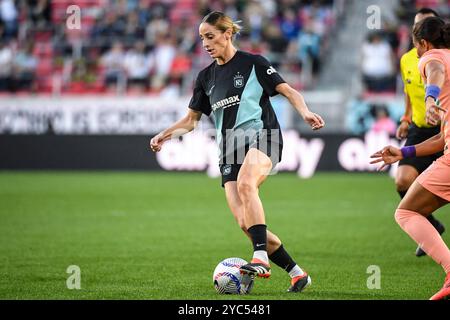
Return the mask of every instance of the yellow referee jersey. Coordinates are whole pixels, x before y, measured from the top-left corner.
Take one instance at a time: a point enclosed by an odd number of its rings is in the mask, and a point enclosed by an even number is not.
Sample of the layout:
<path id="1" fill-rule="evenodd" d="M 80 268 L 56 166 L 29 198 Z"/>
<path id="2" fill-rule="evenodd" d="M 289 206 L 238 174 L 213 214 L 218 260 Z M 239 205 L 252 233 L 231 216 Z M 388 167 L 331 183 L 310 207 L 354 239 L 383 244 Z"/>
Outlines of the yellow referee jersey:
<path id="1" fill-rule="evenodd" d="M 400 69 L 402 78 L 404 85 L 404 91 L 409 97 L 412 108 L 412 121 L 419 127 L 429 128 L 430 127 L 426 122 L 425 118 L 426 114 L 425 100 L 425 88 L 418 67 L 419 58 L 418 57 L 416 48 L 413 48 L 402 56 L 400 62 Z"/>

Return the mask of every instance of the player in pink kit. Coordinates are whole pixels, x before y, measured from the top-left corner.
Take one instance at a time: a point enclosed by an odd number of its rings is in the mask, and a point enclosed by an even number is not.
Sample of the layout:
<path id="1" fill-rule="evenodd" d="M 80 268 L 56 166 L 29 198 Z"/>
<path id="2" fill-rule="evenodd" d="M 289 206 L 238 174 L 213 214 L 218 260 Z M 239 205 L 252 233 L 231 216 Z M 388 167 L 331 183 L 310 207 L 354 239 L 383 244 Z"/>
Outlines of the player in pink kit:
<path id="1" fill-rule="evenodd" d="M 410 157 L 430 155 L 444 150 L 444 155 L 437 160 L 425 171 L 418 177 L 400 203 L 395 214 L 395 219 L 400 226 L 434 261 L 442 266 L 446 274 L 443 287 L 429 299 L 434 300 L 450 299 L 450 250 L 434 227 L 426 218 L 436 210 L 450 202 L 450 126 L 448 122 L 450 118 L 450 59 L 450 24 L 446 24 L 441 18 L 431 17 L 423 20 L 414 27 L 413 34 L 414 44 L 420 57 L 419 68 L 426 87 L 426 94 L 427 122 L 431 125 L 436 125 L 441 121 L 441 133 L 419 144 L 398 149 L 392 146 L 388 146 L 372 155 L 375 159 L 371 163 L 383 162 L 381 169 L 404 158 Z"/>

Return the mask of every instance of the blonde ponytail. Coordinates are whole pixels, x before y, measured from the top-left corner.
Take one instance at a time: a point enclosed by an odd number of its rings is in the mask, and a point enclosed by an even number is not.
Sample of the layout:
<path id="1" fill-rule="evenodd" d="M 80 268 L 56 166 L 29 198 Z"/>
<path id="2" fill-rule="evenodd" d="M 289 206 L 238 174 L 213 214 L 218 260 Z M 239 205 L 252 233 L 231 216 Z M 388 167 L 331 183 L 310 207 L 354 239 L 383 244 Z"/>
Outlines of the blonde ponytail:
<path id="1" fill-rule="evenodd" d="M 203 18 L 202 23 L 207 23 L 215 27 L 225 33 L 228 29 L 232 29 L 232 33 L 233 35 L 237 34 L 242 30 L 242 26 L 239 24 L 243 21 L 233 21 L 230 17 L 223 13 L 218 11 L 213 11 L 207 15 Z"/>

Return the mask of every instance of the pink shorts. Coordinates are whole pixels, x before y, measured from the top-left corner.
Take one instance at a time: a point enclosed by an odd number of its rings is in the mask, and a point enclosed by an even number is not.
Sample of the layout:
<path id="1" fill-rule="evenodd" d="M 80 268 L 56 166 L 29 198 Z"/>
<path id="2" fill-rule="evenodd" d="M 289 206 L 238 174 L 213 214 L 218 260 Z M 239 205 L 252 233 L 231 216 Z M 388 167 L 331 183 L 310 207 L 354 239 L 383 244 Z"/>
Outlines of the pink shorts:
<path id="1" fill-rule="evenodd" d="M 436 195 L 450 202 L 450 153 L 447 153 L 432 163 L 432 165 L 421 174 L 419 176 L 416 181 L 422 185 L 426 189 Z"/>

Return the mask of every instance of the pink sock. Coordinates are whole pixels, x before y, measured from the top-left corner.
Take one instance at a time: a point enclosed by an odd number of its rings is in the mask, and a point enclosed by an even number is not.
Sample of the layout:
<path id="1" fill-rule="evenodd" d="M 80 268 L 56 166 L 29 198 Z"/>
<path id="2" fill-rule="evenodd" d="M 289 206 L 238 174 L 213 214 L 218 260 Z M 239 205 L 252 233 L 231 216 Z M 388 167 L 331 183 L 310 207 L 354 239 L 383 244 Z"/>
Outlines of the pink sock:
<path id="1" fill-rule="evenodd" d="M 422 249 L 437 263 L 441 265 L 446 273 L 450 273 L 450 251 L 437 231 L 429 221 L 423 216 L 418 213 L 409 210 L 401 209 L 397 209 L 395 215 L 395 219 L 400 226 L 415 242 L 419 244 Z"/>

